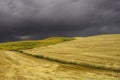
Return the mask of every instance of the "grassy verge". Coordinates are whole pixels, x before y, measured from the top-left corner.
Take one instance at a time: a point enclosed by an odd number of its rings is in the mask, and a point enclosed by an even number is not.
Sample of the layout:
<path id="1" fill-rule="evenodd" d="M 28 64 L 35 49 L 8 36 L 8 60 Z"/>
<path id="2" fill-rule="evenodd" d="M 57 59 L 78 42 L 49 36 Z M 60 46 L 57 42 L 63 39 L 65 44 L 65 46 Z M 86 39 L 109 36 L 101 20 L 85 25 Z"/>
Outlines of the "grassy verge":
<path id="1" fill-rule="evenodd" d="M 51 37 L 53 38 L 49 38 L 42 40 L 35 40 L 23 41 L 13 42 L 1 43 L 0 46 L 0 50 L 4 50 L 15 51 L 21 50 L 32 49 L 33 48 L 45 46 L 52 45 L 63 42 L 74 40 L 74 38 L 70 38 L 60 37 Z"/>

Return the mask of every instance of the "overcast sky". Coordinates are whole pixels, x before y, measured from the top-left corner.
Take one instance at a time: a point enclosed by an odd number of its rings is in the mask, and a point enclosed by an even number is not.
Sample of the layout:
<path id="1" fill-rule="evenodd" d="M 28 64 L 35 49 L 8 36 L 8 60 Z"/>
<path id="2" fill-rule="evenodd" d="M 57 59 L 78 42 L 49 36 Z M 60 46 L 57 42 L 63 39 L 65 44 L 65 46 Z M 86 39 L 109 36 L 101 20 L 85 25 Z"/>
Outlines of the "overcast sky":
<path id="1" fill-rule="evenodd" d="M 0 41 L 10 41 L 15 40 L 34 39 L 40 39 L 48 37 L 57 36 L 87 36 L 101 34 L 106 34 L 111 33 L 109 34 L 116 33 L 120 33 L 120 0 L 0 0 Z"/>

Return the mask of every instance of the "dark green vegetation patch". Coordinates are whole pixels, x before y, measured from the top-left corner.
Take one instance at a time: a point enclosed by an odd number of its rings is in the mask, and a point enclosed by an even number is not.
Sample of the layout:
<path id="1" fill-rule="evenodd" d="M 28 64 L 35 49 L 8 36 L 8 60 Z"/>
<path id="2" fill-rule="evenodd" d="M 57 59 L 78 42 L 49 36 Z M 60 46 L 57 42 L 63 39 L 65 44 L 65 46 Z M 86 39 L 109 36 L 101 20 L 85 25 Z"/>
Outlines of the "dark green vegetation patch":
<path id="1" fill-rule="evenodd" d="M 53 38 L 49 38 L 42 40 L 35 40 L 21 41 L 13 42 L 1 43 L 0 46 L 0 50 L 5 50 L 16 51 L 21 50 L 32 49 L 33 48 L 45 46 L 52 45 L 63 42 L 74 40 L 74 38 L 58 37 L 51 37 Z"/>

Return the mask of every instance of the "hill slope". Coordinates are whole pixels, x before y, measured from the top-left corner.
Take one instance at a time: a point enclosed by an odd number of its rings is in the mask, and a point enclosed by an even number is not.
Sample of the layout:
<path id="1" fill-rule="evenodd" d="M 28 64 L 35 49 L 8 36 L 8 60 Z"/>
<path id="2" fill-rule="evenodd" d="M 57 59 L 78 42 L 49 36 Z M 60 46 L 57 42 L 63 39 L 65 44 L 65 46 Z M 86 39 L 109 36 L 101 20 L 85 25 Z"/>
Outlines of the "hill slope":
<path id="1" fill-rule="evenodd" d="M 23 51 L 26 53 L 34 55 L 47 57 L 54 60 L 58 60 L 63 62 L 75 64 L 77 65 L 77 64 L 79 65 L 91 67 L 104 69 L 113 71 L 117 71 L 120 72 L 120 62 L 119 64 L 120 58 L 120 35 L 106 35 L 102 36 L 98 36 L 83 38 L 76 38 L 76 40 L 70 41 L 68 42 L 55 45 L 51 45 L 46 47 L 42 47 L 29 50 Z"/>
<path id="2" fill-rule="evenodd" d="M 29 50 L 19 49 L 13 49 L 14 51 L 3 51 L 6 50 L 11 50 L 11 47 L 7 48 L 7 47 L 4 43 L 5 47 L 0 51 L 0 80 L 120 80 L 120 62 L 119 64 L 120 58 L 120 35 L 118 34 L 114 35 L 102 35 L 89 37 L 81 38 L 77 37 L 73 40 L 74 39 L 67 40 L 65 43 L 64 40 L 61 42 L 57 42 L 57 43 L 53 45 L 49 44 L 49 45 L 36 46 L 32 47 L 34 49 L 24 48 L 27 49 Z M 13 46 L 12 45 L 10 46 L 14 47 L 17 45 Z"/>

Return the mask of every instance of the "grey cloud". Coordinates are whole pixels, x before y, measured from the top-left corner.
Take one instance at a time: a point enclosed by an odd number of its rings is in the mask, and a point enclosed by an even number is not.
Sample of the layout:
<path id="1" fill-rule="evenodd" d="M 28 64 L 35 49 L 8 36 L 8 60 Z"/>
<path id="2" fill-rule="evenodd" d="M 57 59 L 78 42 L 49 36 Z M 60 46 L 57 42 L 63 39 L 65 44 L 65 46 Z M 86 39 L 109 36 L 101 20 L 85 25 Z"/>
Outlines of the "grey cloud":
<path id="1" fill-rule="evenodd" d="M 56 36 L 84 36 L 100 34 L 107 33 L 120 33 L 120 16 L 119 18 L 120 10 L 120 1 L 118 0 L 0 0 L 0 36 L 2 37 L 1 41 L 5 41 L 27 39 L 40 39 L 45 37 Z"/>

